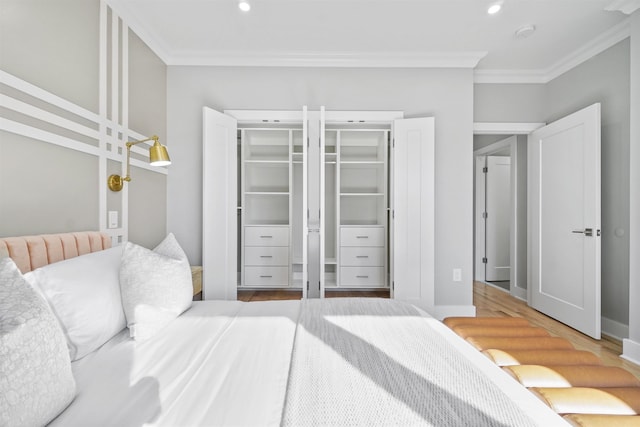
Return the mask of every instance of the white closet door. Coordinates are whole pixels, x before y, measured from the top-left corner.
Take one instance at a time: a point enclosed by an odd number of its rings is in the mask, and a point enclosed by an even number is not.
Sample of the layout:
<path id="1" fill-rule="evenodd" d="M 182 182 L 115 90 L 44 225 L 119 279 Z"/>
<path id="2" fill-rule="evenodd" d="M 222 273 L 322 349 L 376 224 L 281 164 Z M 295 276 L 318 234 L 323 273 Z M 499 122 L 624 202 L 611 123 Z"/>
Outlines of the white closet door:
<path id="1" fill-rule="evenodd" d="M 203 299 L 218 299 L 233 300 L 237 299 L 237 206 L 237 123 L 236 119 L 204 106 L 203 111 L 203 260 Z"/>
<path id="2" fill-rule="evenodd" d="M 319 265 L 320 271 L 320 298 L 325 298 L 325 277 L 326 273 L 325 264 L 326 254 L 325 250 L 326 240 L 326 223 L 325 219 L 326 211 L 326 175 L 325 146 L 325 110 L 324 106 L 321 106 L 320 113 L 320 194 L 320 233 L 319 231 L 320 243 Z"/>
<path id="3" fill-rule="evenodd" d="M 434 127 L 434 118 L 422 118 L 394 120 L 394 141 L 392 167 L 392 243 L 391 262 L 393 298 L 408 301 L 428 310 L 434 308 L 434 259 L 435 253 L 434 234 L 435 216 L 434 201 L 435 192 L 434 155 L 435 140 Z"/>
<path id="4" fill-rule="evenodd" d="M 308 226 L 308 199 L 309 195 L 308 186 L 308 147 L 307 143 L 308 139 L 308 128 L 307 107 L 303 106 L 302 112 L 303 132 L 303 141 L 302 145 L 303 149 L 303 189 L 302 230 L 302 280 L 303 298 L 307 298 L 308 288 L 308 235 L 309 231 Z"/>

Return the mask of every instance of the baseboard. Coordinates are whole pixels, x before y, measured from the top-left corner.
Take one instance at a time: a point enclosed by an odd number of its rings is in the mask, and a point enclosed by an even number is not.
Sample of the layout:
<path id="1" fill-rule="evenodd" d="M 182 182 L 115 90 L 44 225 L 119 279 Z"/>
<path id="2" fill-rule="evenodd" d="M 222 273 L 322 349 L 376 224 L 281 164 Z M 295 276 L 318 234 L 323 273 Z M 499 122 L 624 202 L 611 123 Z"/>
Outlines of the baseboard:
<path id="1" fill-rule="evenodd" d="M 623 353 L 620 357 L 633 363 L 640 365 L 640 343 L 634 341 L 630 339 L 623 339 Z"/>
<path id="2" fill-rule="evenodd" d="M 432 311 L 432 315 L 439 320 L 441 320 L 447 317 L 455 316 L 474 317 L 476 316 L 476 310 L 475 306 L 471 305 L 436 305 Z"/>
<path id="3" fill-rule="evenodd" d="M 601 329 L 602 333 L 612 337 L 621 340 L 629 336 L 629 329 L 628 325 L 623 324 L 619 322 L 609 319 L 603 316 L 601 319 Z"/>
<path id="4" fill-rule="evenodd" d="M 520 287 L 513 286 L 512 285 L 510 294 L 514 297 L 526 302 L 527 300 L 527 289 L 520 288 Z"/>

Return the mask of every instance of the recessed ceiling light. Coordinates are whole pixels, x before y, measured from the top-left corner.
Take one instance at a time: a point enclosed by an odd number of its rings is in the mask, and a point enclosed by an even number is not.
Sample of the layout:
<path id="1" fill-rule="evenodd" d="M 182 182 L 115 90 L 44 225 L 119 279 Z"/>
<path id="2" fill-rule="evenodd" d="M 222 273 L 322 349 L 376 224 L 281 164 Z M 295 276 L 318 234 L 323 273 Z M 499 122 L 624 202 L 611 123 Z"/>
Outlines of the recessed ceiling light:
<path id="1" fill-rule="evenodd" d="M 248 12 L 251 8 L 251 5 L 245 0 L 240 0 L 238 4 L 239 9 L 244 12 Z"/>
<path id="2" fill-rule="evenodd" d="M 495 3 L 490 6 L 487 11 L 490 14 L 495 14 L 501 10 L 502 4 L 500 1 L 499 3 Z"/>

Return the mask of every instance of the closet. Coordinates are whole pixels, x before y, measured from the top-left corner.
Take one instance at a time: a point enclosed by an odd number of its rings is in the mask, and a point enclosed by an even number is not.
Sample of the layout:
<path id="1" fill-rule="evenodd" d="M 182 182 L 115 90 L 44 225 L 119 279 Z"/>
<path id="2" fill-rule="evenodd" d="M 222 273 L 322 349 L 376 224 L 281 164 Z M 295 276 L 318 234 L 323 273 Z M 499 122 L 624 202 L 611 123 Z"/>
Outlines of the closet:
<path id="1" fill-rule="evenodd" d="M 220 113 L 205 107 L 203 133 L 203 286 L 205 299 L 235 299 L 237 289 L 301 289 L 304 297 L 324 297 L 325 290 L 388 288 L 392 297 L 423 301 L 425 306 L 433 303 L 433 244 L 434 118 L 403 119 L 403 112 L 367 112 L 314 110 L 284 111 L 229 110 Z M 414 212 L 404 212 L 417 206 L 405 200 L 409 197 L 415 199 L 425 198 Z M 400 263 L 412 272 L 398 272 Z"/>

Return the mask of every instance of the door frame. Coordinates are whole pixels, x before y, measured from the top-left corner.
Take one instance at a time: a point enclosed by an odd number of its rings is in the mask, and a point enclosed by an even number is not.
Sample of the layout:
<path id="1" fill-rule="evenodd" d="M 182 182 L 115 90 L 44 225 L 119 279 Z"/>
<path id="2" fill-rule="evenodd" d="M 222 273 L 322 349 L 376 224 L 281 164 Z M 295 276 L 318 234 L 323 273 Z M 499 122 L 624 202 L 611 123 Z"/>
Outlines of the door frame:
<path id="1" fill-rule="evenodd" d="M 474 135 L 503 135 L 507 137 L 488 146 L 474 151 L 474 168 L 477 168 L 477 158 L 510 148 L 511 166 L 510 182 L 511 186 L 510 255 L 511 260 L 510 279 L 510 294 L 515 297 L 524 301 L 528 301 L 527 287 L 519 286 L 518 275 L 519 270 L 518 255 L 518 241 L 522 238 L 518 232 L 517 222 L 518 214 L 518 161 L 517 135 L 527 135 L 546 124 L 545 123 L 529 122 L 513 123 L 491 122 L 474 122 Z M 474 169 L 475 184 L 474 192 L 474 281 L 479 279 L 478 269 L 483 266 L 482 257 L 484 250 L 480 251 L 480 243 L 484 244 L 484 223 L 480 229 L 477 221 L 482 218 L 482 213 L 476 203 L 476 197 L 480 181 Z M 483 234 L 481 243 L 478 236 L 481 230 Z M 484 190 L 484 180 L 482 180 L 482 190 Z M 482 273 L 482 282 L 486 283 Z"/>

